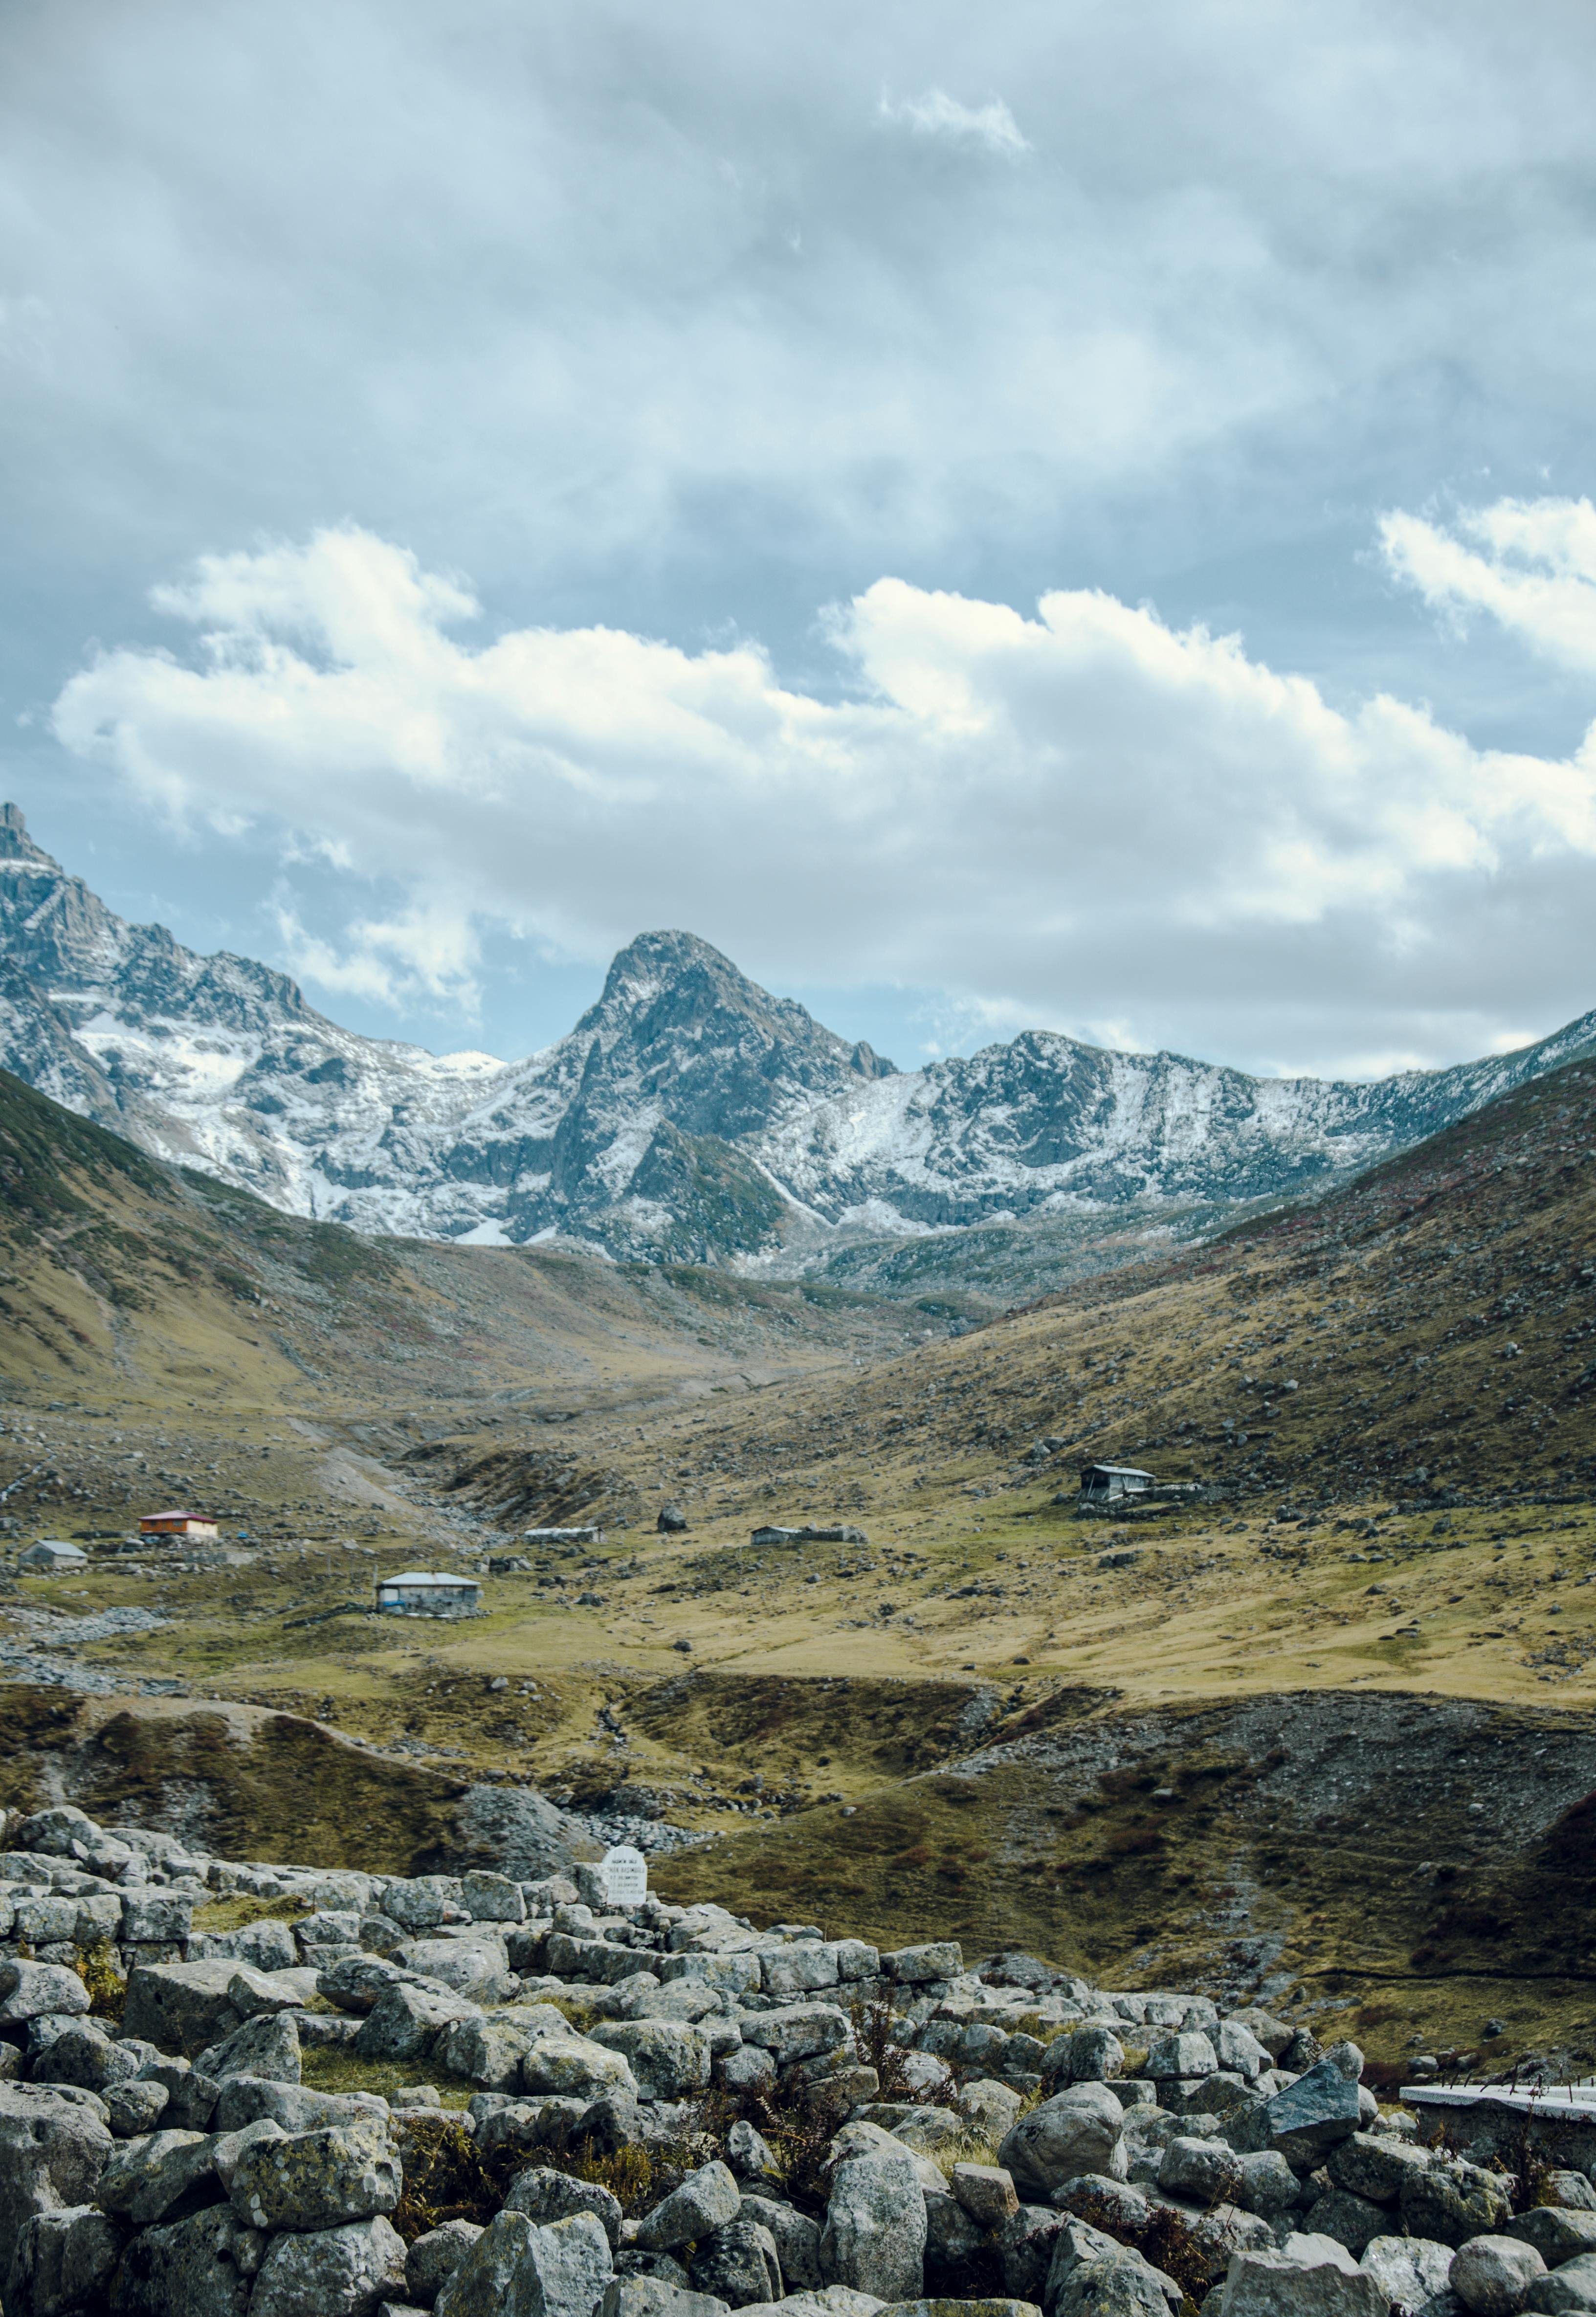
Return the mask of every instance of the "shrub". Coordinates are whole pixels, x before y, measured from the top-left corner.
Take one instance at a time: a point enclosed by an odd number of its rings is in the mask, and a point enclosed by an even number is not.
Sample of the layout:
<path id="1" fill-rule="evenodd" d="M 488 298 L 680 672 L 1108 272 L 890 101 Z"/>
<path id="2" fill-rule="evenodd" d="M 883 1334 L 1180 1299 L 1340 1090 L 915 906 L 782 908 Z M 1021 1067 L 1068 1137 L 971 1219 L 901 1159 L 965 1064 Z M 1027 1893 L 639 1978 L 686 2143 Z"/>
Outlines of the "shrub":
<path id="1" fill-rule="evenodd" d="M 90 1994 L 90 2016 L 120 2022 L 124 2015 L 128 1982 L 116 1968 L 110 1942 L 102 1938 L 88 1948 L 76 1947 L 72 1966 Z"/>

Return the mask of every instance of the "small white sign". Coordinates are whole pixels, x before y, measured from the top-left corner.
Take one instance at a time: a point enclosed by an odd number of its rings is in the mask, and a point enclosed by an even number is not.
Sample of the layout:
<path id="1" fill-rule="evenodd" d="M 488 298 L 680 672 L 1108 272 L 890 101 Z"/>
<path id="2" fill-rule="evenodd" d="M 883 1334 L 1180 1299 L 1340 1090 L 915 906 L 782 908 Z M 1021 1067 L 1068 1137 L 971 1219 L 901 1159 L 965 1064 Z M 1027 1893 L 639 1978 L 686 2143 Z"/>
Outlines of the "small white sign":
<path id="1" fill-rule="evenodd" d="M 632 1907 L 642 1904 L 647 1896 L 647 1865 L 644 1855 L 631 1845 L 620 1845 L 609 1849 L 602 1863 L 608 1901 L 614 1906 Z"/>

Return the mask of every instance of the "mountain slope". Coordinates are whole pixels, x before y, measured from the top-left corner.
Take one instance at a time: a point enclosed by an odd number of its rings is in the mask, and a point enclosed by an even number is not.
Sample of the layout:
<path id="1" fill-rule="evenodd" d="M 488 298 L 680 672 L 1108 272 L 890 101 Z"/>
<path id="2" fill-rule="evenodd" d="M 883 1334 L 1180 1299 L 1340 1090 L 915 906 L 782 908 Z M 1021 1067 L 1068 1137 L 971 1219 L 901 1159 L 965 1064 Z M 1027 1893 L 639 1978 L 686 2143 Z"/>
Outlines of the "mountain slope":
<path id="1" fill-rule="evenodd" d="M 377 1232 L 512 1245 L 556 1235 L 651 1262 L 754 1263 L 787 1274 L 832 1270 L 879 1292 L 917 1294 L 963 1284 L 958 1240 L 905 1262 L 893 1254 L 941 1233 L 1037 1228 L 978 1251 L 976 1267 L 1041 1285 L 1127 1252 L 1150 1227 L 1190 1236 L 1226 1208 L 1293 1196 L 1369 1166 L 1596 1042 L 1596 1014 L 1513 1055 L 1367 1084 L 1257 1078 L 1178 1056 L 1117 1054 L 1040 1032 L 911 1074 L 836 1036 L 794 1003 L 763 992 L 708 944 L 682 932 L 646 933 L 616 956 L 599 1000 L 555 1046 L 518 1063 L 358 1037 L 314 1012 L 291 980 L 245 958 L 188 953 L 164 928 L 128 926 L 31 842 L 15 807 L 0 809 L 0 1061 L 31 1084 L 155 1152 L 251 1190 L 284 1210 Z"/>
<path id="2" fill-rule="evenodd" d="M 930 1315 L 912 1306 L 802 1284 L 745 1282 L 684 1266 L 620 1266 L 571 1249 L 462 1248 L 358 1235 L 343 1226 L 293 1218 L 217 1178 L 170 1167 L 0 1071 L 0 1396 L 86 1388 L 117 1400 L 290 1407 L 463 1403 L 538 1387 L 578 1406 L 590 1395 L 709 1388 L 714 1381 L 892 1350 L 922 1333 Z"/>

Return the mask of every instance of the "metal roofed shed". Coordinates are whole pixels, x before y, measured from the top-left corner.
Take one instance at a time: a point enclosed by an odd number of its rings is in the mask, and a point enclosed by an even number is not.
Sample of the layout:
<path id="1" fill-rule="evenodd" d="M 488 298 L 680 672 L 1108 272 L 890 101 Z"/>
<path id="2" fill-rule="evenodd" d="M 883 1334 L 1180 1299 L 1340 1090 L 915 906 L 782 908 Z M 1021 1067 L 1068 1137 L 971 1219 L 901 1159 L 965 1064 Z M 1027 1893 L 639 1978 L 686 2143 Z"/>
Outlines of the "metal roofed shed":
<path id="1" fill-rule="evenodd" d="M 55 1539 L 39 1539 L 18 1556 L 18 1567 L 26 1570 L 79 1570 L 89 1566 L 89 1556 L 81 1547 L 68 1541 Z"/>
<path id="2" fill-rule="evenodd" d="M 477 1581 L 451 1572 L 407 1571 L 377 1581 L 375 1604 L 379 1613 L 440 1617 L 470 1616 L 479 1613 L 483 1588 Z"/>
<path id="3" fill-rule="evenodd" d="M 1129 1496 L 1142 1496 L 1156 1486 L 1154 1474 L 1142 1469 L 1095 1463 L 1082 1467 L 1080 1480 L 1080 1498 L 1085 1503 L 1104 1503 Z"/>

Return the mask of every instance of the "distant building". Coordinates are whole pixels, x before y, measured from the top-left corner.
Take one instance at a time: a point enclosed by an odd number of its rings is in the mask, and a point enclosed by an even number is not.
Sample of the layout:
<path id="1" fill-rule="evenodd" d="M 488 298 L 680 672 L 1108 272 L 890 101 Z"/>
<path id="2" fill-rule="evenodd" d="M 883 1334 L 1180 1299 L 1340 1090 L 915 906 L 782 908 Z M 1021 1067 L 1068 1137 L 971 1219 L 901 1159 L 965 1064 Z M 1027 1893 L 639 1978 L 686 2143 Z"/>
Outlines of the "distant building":
<path id="1" fill-rule="evenodd" d="M 214 1542 L 218 1535 L 218 1524 L 214 1519 L 181 1508 L 175 1508 L 139 1518 L 139 1532 L 142 1536 L 174 1536 Z"/>
<path id="2" fill-rule="evenodd" d="M 54 1539 L 40 1539 L 18 1556 L 18 1566 L 22 1569 L 67 1570 L 86 1568 L 89 1564 L 89 1556 L 81 1547 L 68 1541 Z"/>
<path id="3" fill-rule="evenodd" d="M 411 1571 L 379 1580 L 376 1588 L 376 1606 L 380 1613 L 444 1617 L 477 1615 L 483 1588 L 479 1583 L 453 1573 Z"/>
<path id="4" fill-rule="evenodd" d="M 750 1543 L 754 1547 L 775 1547 L 808 1543 L 834 1543 L 868 1545 L 869 1540 L 865 1532 L 851 1525 L 834 1525 L 827 1526 L 807 1525 L 797 1528 L 766 1524 L 752 1533 Z"/>
<path id="5" fill-rule="evenodd" d="M 1081 1468 L 1080 1498 L 1083 1503 L 1107 1503 L 1123 1497 L 1142 1495 L 1156 1486 L 1154 1475 L 1145 1470 L 1101 1463 L 1091 1463 Z"/>
<path id="6" fill-rule="evenodd" d="M 598 1526 L 578 1526 L 531 1528 L 522 1533 L 523 1541 L 550 1543 L 597 1543 L 602 1541 L 602 1532 Z"/>

